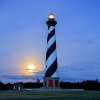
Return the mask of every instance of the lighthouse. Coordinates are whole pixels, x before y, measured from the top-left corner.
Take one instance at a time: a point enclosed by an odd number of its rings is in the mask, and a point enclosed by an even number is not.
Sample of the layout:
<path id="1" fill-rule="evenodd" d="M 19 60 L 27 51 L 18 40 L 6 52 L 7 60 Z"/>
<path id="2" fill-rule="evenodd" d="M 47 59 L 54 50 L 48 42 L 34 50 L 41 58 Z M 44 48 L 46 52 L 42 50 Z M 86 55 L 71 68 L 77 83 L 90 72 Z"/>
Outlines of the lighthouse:
<path id="1" fill-rule="evenodd" d="M 46 88 L 59 88 L 59 78 L 57 74 L 57 70 L 58 66 L 57 61 L 57 55 L 56 44 L 56 40 L 55 27 L 57 23 L 57 21 L 56 21 L 53 13 L 51 13 L 50 15 L 49 13 L 48 20 L 46 22 L 48 29 L 47 44 L 46 59 L 45 67 L 46 65 L 44 78 L 43 81 L 44 79 L 43 86 Z"/>

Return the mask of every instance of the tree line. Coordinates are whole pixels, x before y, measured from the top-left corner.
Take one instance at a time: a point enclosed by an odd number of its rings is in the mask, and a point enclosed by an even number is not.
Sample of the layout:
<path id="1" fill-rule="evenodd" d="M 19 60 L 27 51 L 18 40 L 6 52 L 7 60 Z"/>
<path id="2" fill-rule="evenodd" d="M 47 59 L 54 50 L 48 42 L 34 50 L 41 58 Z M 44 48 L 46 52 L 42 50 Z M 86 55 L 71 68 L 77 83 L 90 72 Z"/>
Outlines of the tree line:
<path id="1" fill-rule="evenodd" d="M 98 90 L 99 92 L 100 88 L 100 82 L 97 80 L 86 80 L 88 81 L 76 82 L 60 82 L 60 88 L 65 89 L 78 89 L 91 90 Z M 23 86 L 23 88 L 39 88 L 43 87 L 43 83 L 39 82 L 26 82 L 28 83 L 18 82 L 20 83 L 15 83 L 15 84 L 19 84 Z M 13 90 L 14 84 L 11 83 L 5 83 L 7 84 L 0 82 L 0 90 Z"/>
<path id="2" fill-rule="evenodd" d="M 64 89 L 64 88 L 69 89 L 78 89 L 91 90 L 98 90 L 99 92 L 100 88 L 100 82 L 97 80 L 86 80 L 88 81 L 78 82 L 60 82 L 60 87 Z"/>

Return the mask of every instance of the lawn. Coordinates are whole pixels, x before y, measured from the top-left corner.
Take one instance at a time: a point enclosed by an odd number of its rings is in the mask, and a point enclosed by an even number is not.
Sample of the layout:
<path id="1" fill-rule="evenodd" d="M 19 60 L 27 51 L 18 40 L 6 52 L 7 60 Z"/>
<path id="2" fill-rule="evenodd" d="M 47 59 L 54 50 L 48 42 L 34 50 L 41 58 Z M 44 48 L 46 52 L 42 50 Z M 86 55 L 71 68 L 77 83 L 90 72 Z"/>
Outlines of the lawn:
<path id="1" fill-rule="evenodd" d="M 0 100 L 4 100 L 2 99 L 7 100 L 100 100 L 100 91 L 76 91 L 76 92 L 69 91 L 65 92 L 67 91 L 60 92 L 62 91 L 54 92 L 56 91 L 34 91 L 36 92 L 32 91 L 0 91 Z"/>

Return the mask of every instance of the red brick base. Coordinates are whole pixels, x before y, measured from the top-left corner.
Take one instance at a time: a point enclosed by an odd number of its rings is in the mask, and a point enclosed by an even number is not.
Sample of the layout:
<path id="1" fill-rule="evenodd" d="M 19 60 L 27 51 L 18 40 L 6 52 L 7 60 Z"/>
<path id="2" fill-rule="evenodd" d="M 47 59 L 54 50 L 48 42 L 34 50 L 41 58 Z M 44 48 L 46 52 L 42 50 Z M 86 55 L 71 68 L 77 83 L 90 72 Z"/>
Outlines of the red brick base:
<path id="1" fill-rule="evenodd" d="M 43 80 L 43 87 L 46 88 L 60 88 L 59 79 L 58 77 L 45 77 Z"/>

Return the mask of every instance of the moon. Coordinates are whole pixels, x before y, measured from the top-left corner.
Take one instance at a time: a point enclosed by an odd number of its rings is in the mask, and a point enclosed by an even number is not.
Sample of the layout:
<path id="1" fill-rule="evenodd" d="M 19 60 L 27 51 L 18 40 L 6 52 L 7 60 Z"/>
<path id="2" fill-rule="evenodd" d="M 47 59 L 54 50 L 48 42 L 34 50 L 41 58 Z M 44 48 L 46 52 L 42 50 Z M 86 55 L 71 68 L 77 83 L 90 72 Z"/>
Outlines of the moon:
<path id="1" fill-rule="evenodd" d="M 27 71 L 30 72 L 34 72 L 35 68 L 36 69 L 34 65 L 30 65 L 27 67 Z"/>

